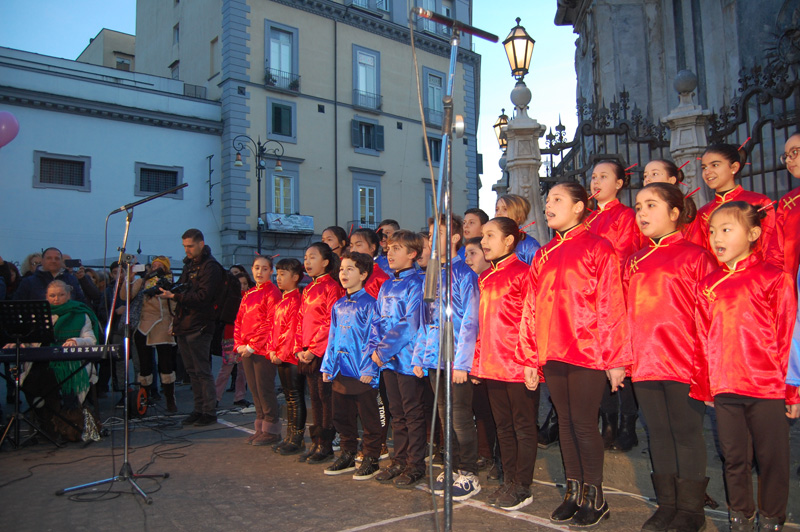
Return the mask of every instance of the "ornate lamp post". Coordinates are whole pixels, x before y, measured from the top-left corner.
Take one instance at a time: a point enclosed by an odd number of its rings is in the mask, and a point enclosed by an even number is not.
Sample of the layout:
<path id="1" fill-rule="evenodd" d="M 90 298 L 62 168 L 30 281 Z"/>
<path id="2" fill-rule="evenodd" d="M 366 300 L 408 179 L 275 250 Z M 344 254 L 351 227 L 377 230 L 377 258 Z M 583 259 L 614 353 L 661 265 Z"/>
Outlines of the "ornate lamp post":
<path id="1" fill-rule="evenodd" d="M 275 159 L 276 163 L 274 167 L 274 172 L 282 172 L 281 158 L 284 153 L 284 147 L 280 142 L 273 140 L 268 140 L 262 143 L 260 137 L 257 141 L 246 135 L 238 135 L 233 139 L 232 144 L 237 153 L 234 166 L 239 167 L 243 166 L 241 151 L 246 149 L 252 153 L 256 158 L 257 196 L 257 252 L 261 255 L 261 221 L 260 216 L 261 212 L 261 184 L 263 172 L 266 167 L 266 158 Z M 275 147 L 268 147 L 273 144 Z"/>
<path id="2" fill-rule="evenodd" d="M 543 245 L 549 237 L 544 217 L 538 172 L 541 165 L 541 154 L 537 140 L 544 134 L 546 128 L 528 115 L 527 111 L 532 95 L 530 89 L 524 84 L 524 77 L 529 71 L 535 42 L 520 24 L 520 18 L 516 18 L 516 24 L 503 42 L 513 77 L 518 81 L 511 93 L 511 100 L 515 107 L 514 115 L 505 128 L 508 180 L 507 192 L 525 197 L 531 202 L 532 208 L 530 220 L 539 222 L 528 231 Z"/>
<path id="3" fill-rule="evenodd" d="M 491 188 L 500 196 L 506 194 L 508 190 L 508 177 L 506 173 L 506 151 L 508 143 L 506 133 L 506 128 L 508 124 L 508 117 L 502 108 L 501 114 L 493 126 L 494 131 L 500 148 L 502 152 L 501 158 L 499 159 L 498 164 L 502 172 L 501 179 Z"/>

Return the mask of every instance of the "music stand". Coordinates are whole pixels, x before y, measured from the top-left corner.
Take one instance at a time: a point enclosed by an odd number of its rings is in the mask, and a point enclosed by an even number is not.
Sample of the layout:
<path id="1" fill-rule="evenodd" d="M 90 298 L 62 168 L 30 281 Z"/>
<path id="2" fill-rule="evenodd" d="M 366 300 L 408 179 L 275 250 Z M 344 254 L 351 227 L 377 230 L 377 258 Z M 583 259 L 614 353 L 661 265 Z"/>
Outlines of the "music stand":
<path id="1" fill-rule="evenodd" d="M 0 447 L 14 426 L 14 435 L 12 441 L 14 448 L 18 448 L 39 433 L 56 445 L 60 446 L 56 441 L 20 412 L 21 343 L 35 343 L 49 345 L 55 342 L 50 304 L 47 300 L 39 301 L 0 301 L 0 345 L 11 343 L 16 343 L 14 380 L 15 390 L 14 413 L 11 417 L 0 440 Z M 24 441 L 20 442 L 20 425 L 22 421 L 31 427 L 33 431 Z"/>

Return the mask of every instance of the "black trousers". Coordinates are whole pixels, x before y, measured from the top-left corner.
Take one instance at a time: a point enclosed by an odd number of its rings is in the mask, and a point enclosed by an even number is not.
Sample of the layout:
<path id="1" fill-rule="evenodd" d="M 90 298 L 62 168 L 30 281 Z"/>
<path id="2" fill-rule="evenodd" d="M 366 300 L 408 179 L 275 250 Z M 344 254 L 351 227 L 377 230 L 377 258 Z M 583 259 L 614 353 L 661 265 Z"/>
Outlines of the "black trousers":
<path id="1" fill-rule="evenodd" d="M 309 392 L 314 425 L 323 430 L 333 429 L 332 402 L 332 396 L 331 383 L 327 383 L 323 382 L 320 370 L 322 358 L 315 356 L 311 363 L 306 365 L 302 363 L 298 364 L 299 371 L 305 374 Z"/>
<path id="2" fill-rule="evenodd" d="M 781 523 L 785 521 L 789 494 L 790 472 L 789 443 L 789 425 L 785 413 L 785 401 L 781 399 L 761 399 L 730 394 L 720 394 L 714 397 L 720 443 L 724 457 L 724 471 L 727 488 L 729 507 L 748 516 L 752 516 L 756 509 L 753 498 L 752 468 L 754 455 L 758 463 L 759 500 L 758 509 L 761 516 L 778 518 Z"/>
<path id="3" fill-rule="evenodd" d="M 621 414 L 627 416 L 635 416 L 638 412 L 637 398 L 634 391 L 630 377 L 625 377 L 624 382 L 625 386 L 619 389 L 613 394 L 609 382 L 604 390 L 600 411 L 613 417 Z"/>
<path id="4" fill-rule="evenodd" d="M 305 427 L 307 416 L 307 410 L 305 400 L 305 392 L 306 376 L 298 371 L 298 366 L 287 362 L 284 362 L 277 366 L 277 370 L 278 374 L 287 404 L 287 410 L 289 417 L 287 420 L 287 432 L 293 429 L 301 434 L 305 431 Z"/>
<path id="5" fill-rule="evenodd" d="M 472 384 L 473 388 L 473 402 L 472 406 L 477 430 L 477 443 L 479 456 L 490 459 L 495 458 L 496 438 L 496 428 L 494 419 L 492 413 L 488 395 L 487 386 L 483 382 L 480 384 Z"/>
<path id="6" fill-rule="evenodd" d="M 524 383 L 513 383 L 487 379 L 483 381 L 487 387 L 488 395 L 497 431 L 497 439 L 500 451 L 505 483 L 513 483 L 528 487 L 532 484 L 533 474 L 538 448 L 538 431 L 537 424 L 540 390 L 531 391 L 526 388 Z"/>
<path id="7" fill-rule="evenodd" d="M 363 430 L 362 445 L 364 456 L 378 459 L 380 455 L 381 443 L 381 426 L 377 400 L 378 390 L 353 378 L 338 375 L 332 384 L 333 391 L 332 396 L 334 426 L 340 437 L 340 446 L 342 451 L 356 453 L 358 448 L 358 418 L 360 417 Z"/>
<path id="8" fill-rule="evenodd" d="M 198 331 L 175 337 L 177 341 L 184 364 L 191 381 L 193 396 L 193 406 L 194 412 L 215 416 L 217 399 L 214 379 L 211 368 L 210 349 L 213 332 Z"/>
<path id="9" fill-rule="evenodd" d="M 139 358 L 139 371 L 140 377 L 144 380 L 148 382 L 142 383 L 146 385 L 152 384 L 154 369 L 153 348 L 155 348 L 158 358 L 158 363 L 157 367 L 158 371 L 162 377 L 161 383 L 167 383 L 175 382 L 175 374 L 177 354 L 177 349 L 175 345 L 163 344 L 152 346 L 147 346 L 147 336 L 137 330 L 134 334 L 134 341 Z"/>
<path id="10" fill-rule="evenodd" d="M 658 475 L 672 475 L 686 480 L 701 481 L 706 477 L 706 450 L 703 435 L 703 423 L 705 411 L 705 404 L 688 396 L 691 385 L 675 381 L 639 381 L 634 384 L 638 400 L 647 424 L 651 459 L 654 473 Z"/>
<path id="11" fill-rule="evenodd" d="M 417 470 L 424 470 L 426 427 L 423 402 L 423 395 L 426 384 L 423 380 L 412 375 L 406 375 L 390 370 L 382 370 L 381 379 L 385 381 L 390 410 L 394 444 L 394 461 L 400 463 Z"/>
<path id="12" fill-rule="evenodd" d="M 477 460 L 478 456 L 477 437 L 477 432 L 472 410 L 473 396 L 473 384 L 469 380 L 460 384 L 452 383 L 452 410 L 453 414 L 452 463 L 455 469 L 477 474 Z M 437 397 L 439 425 L 444 426 L 445 422 L 445 406 L 446 399 L 445 394 L 444 371 L 442 371 L 439 381 L 439 392 Z M 435 391 L 436 381 L 436 370 L 432 368 L 429 372 L 430 389 Z"/>
<path id="13" fill-rule="evenodd" d="M 603 443 L 597 423 L 603 391 L 607 385 L 607 378 L 604 371 L 585 368 L 558 361 L 548 361 L 544 367 L 544 373 L 559 420 L 559 435 L 561 452 L 567 478 L 598 486 L 602 484 L 604 453 Z"/>

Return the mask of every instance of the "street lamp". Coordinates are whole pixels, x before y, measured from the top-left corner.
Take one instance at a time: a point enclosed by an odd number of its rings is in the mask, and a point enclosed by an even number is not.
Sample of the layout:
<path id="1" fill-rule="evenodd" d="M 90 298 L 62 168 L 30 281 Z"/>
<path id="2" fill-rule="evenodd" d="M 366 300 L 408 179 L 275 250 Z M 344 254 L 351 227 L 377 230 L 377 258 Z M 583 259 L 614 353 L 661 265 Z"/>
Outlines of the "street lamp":
<path id="1" fill-rule="evenodd" d="M 280 142 L 273 140 L 268 140 L 262 143 L 259 136 L 258 142 L 246 135 L 238 135 L 233 139 L 232 144 L 236 154 L 234 166 L 239 167 L 243 166 L 241 151 L 246 149 L 252 153 L 256 158 L 257 196 L 257 253 L 261 254 L 261 226 L 260 222 L 261 200 L 261 185 L 262 175 L 266 165 L 265 159 L 276 159 L 276 163 L 273 170 L 275 172 L 282 172 L 281 158 L 284 153 L 284 147 Z M 268 147 L 273 144 L 275 147 Z"/>
<path id="2" fill-rule="evenodd" d="M 516 20 L 517 24 L 511 31 L 508 36 L 503 42 L 510 66 L 512 70 L 512 75 L 520 82 L 528 72 L 535 42 L 520 24 L 521 19 L 517 16 Z"/>
<path id="3" fill-rule="evenodd" d="M 505 151 L 507 147 L 507 138 L 505 134 L 505 128 L 508 124 L 508 117 L 505 113 L 504 109 L 502 109 L 502 113 L 494 124 L 493 127 L 499 146 L 502 151 Z"/>

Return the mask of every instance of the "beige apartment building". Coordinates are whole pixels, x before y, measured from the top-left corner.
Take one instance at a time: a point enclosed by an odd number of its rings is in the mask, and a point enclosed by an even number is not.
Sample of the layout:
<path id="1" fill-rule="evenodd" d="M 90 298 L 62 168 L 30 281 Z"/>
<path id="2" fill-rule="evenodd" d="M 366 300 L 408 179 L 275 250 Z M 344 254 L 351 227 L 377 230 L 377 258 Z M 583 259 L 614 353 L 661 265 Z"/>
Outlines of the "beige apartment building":
<path id="1" fill-rule="evenodd" d="M 211 176 L 222 187 L 219 220 L 222 249 L 214 251 L 227 263 L 248 261 L 258 244 L 256 228 L 260 227 L 262 249 L 286 256 L 302 256 L 303 249 L 329 225 L 376 227 L 381 218 L 396 218 L 404 228 L 420 230 L 433 209 L 430 169 L 426 161 L 410 36 L 407 0 L 141 0 L 137 1 L 136 71 L 183 80 L 190 96 L 218 100 L 222 107 L 221 174 Z M 454 83 L 455 112 L 464 116 L 467 133 L 453 142 L 453 204 L 456 214 L 478 204 L 480 162 L 476 142 L 481 57 L 471 50 L 470 35 L 462 35 Z M 434 175 L 438 175 L 442 129 L 442 96 L 446 87 L 450 50 L 450 31 L 441 25 L 413 19 L 427 139 L 432 149 Z M 416 4 L 471 24 L 472 0 L 423 0 Z M 262 142 L 262 172 L 257 172 L 256 145 L 236 150 L 232 141 L 241 134 Z"/>

